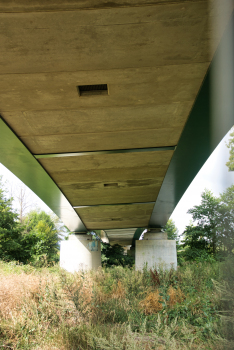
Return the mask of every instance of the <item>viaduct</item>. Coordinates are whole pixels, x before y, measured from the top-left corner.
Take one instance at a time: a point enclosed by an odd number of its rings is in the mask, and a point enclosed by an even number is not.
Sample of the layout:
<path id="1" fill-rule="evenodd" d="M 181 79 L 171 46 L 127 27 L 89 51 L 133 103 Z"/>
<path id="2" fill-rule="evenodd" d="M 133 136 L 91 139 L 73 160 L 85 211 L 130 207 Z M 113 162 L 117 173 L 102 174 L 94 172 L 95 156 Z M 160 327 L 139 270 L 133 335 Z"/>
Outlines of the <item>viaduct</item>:
<path id="1" fill-rule="evenodd" d="M 79 269 L 81 265 L 88 268 L 96 268 L 100 263 L 100 247 L 89 241 L 88 231 L 103 230 L 111 243 L 136 246 L 136 264 L 138 269 L 146 262 L 151 265 L 159 261 L 176 264 L 175 244 L 160 232 L 183 194 L 203 164 L 233 124 L 234 99 L 233 48 L 233 1 L 225 0 L 80 0 L 0 0 L 0 161 L 40 197 L 63 221 L 74 234 L 71 240 L 62 243 L 61 265 L 70 270 Z M 139 236 L 144 228 L 148 229 L 145 240 L 139 241 Z"/>

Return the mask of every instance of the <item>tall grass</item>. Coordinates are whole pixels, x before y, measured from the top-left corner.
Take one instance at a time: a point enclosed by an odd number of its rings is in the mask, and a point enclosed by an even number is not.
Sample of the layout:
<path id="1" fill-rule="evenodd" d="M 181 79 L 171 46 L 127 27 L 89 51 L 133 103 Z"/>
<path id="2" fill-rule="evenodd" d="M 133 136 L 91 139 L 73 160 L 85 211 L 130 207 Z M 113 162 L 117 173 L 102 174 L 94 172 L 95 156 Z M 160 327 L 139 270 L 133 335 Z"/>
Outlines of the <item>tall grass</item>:
<path id="1" fill-rule="evenodd" d="M 223 345 L 223 349 L 234 349 L 234 259 L 229 257 L 221 266 L 220 273 L 221 281 L 213 281 L 217 292 L 219 293 L 220 301 L 220 307 L 221 325 L 224 337 L 224 338 L 219 340 Z"/>
<path id="2" fill-rule="evenodd" d="M 97 271 L 83 272 L 72 275 L 58 268 L 48 269 L 36 269 L 29 266 L 19 266 L 15 264 L 0 262 L 0 315 L 1 319 L 0 330 L 0 348 L 16 349 L 95 350 L 100 349 L 109 350 L 186 349 L 222 349 L 221 340 L 224 336 L 221 326 L 222 322 L 219 312 L 221 303 L 220 294 L 214 282 L 219 280 L 220 268 L 218 263 L 209 264 L 205 263 L 189 263 L 178 269 L 169 271 L 159 270 L 150 271 L 146 269 L 142 272 L 120 267 L 104 268 Z"/>

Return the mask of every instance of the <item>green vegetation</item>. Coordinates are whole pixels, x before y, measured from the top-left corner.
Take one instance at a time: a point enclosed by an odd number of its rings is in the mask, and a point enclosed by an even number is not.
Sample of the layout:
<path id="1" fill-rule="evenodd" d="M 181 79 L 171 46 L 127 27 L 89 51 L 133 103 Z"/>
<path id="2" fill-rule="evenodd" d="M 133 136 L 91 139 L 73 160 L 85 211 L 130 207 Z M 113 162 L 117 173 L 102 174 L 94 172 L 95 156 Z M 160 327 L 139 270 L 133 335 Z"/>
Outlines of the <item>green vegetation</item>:
<path id="1" fill-rule="evenodd" d="M 179 247 L 179 234 L 178 230 L 175 225 L 174 221 L 171 219 L 170 218 L 165 226 L 164 225 L 163 232 L 167 232 L 167 238 L 170 240 L 175 240 L 176 242 L 177 250 Z"/>
<path id="2" fill-rule="evenodd" d="M 0 297 L 2 302 L 0 306 L 1 322 L 0 345 L 11 349 L 98 350 L 111 350 L 188 349 L 227 349 L 231 342 L 231 325 L 229 321 L 229 340 L 224 340 L 226 325 L 223 329 L 219 310 L 225 310 L 226 301 L 221 301 L 219 286 L 228 286 L 228 280 L 224 283 L 222 279 L 225 264 L 220 262 L 206 263 L 187 262 L 177 270 L 166 271 L 160 270 L 149 271 L 146 269 L 142 272 L 129 268 L 119 266 L 110 268 L 103 268 L 95 272 L 82 272 L 72 275 L 55 267 L 38 269 L 28 265 L 21 266 L 14 262 L 6 263 L 0 262 Z M 232 276 L 234 270 L 230 268 Z"/>
<path id="3" fill-rule="evenodd" d="M 28 252 L 28 261 L 36 265 L 50 264 L 59 261 L 59 247 L 58 243 L 59 239 L 58 235 L 58 231 L 53 220 L 50 215 L 49 215 L 43 211 L 40 212 L 36 211 L 31 211 L 25 216 L 24 221 L 23 247 L 24 251 Z"/>
<path id="4" fill-rule="evenodd" d="M 124 249 L 121 245 L 115 244 L 112 246 L 109 244 L 105 243 L 101 243 L 102 259 L 102 265 L 108 267 L 115 266 L 119 266 L 126 267 L 124 266 L 132 267 L 134 264 L 134 259 L 132 256 L 124 255 Z"/>
<path id="5" fill-rule="evenodd" d="M 226 167 L 227 165 L 229 171 L 234 171 L 234 129 L 231 130 L 233 130 L 231 134 L 230 135 L 231 137 L 227 145 L 228 148 L 230 149 L 229 154 L 229 161 L 226 163 Z"/>
<path id="6" fill-rule="evenodd" d="M 224 338 L 223 342 L 224 346 L 224 349 L 234 349 L 234 261 L 233 257 L 229 256 L 224 263 L 222 263 L 220 270 L 220 281 L 214 281 L 216 291 L 217 291 L 220 297 L 220 312 L 222 324 L 222 329 Z"/>
<path id="7" fill-rule="evenodd" d="M 16 261 L 24 263 L 30 263 L 39 266 L 53 264 L 59 261 L 59 247 L 58 243 L 59 239 L 59 234 L 54 219 L 48 214 L 42 211 L 37 211 L 35 210 L 30 212 L 20 221 L 18 214 L 13 211 L 12 204 L 12 199 L 7 198 L 6 193 L 3 188 L 0 180 L 0 259 L 7 261 Z"/>
<path id="8" fill-rule="evenodd" d="M 234 242 L 234 185 L 232 185 L 223 192 L 219 197 L 215 197 L 210 191 L 206 190 L 202 193 L 202 199 L 201 204 L 189 210 L 188 213 L 192 214 L 193 219 L 193 223 L 187 226 L 183 235 L 183 242 L 181 246 L 185 249 L 179 253 L 179 259 L 183 258 L 186 260 L 205 260 L 209 261 L 213 259 L 219 260 L 233 254 Z"/>
<path id="9" fill-rule="evenodd" d="M 12 207 L 12 200 L 5 197 L 4 191 L 0 186 L 0 258 L 6 260 L 21 260 L 22 256 L 21 242 L 22 238 L 22 230 L 23 230 L 21 226 L 17 220 L 18 216 L 17 214 L 13 212 Z"/>
<path id="10" fill-rule="evenodd" d="M 134 258 L 123 254 L 123 247 L 116 245 L 102 244 L 102 258 L 103 268 L 97 271 L 83 272 L 72 275 L 58 268 L 55 263 L 59 261 L 59 233 L 55 219 L 44 212 L 32 211 L 19 218 L 12 208 L 12 200 L 8 198 L 1 187 L 0 192 L 0 260 L 0 315 L 1 319 L 0 330 L 0 347 L 12 349 L 73 350 L 98 350 L 203 349 L 234 349 L 234 259 L 233 255 L 234 243 L 233 234 L 234 226 L 234 186 L 230 186 L 217 198 L 209 191 L 203 191 L 201 204 L 189 210 L 193 218 L 193 223 L 187 226 L 182 238 L 178 236 L 178 231 L 173 221 L 169 220 L 164 229 L 170 239 L 176 239 L 177 245 L 179 266 L 177 270 L 164 271 L 163 269 L 138 271 L 134 271 Z"/>

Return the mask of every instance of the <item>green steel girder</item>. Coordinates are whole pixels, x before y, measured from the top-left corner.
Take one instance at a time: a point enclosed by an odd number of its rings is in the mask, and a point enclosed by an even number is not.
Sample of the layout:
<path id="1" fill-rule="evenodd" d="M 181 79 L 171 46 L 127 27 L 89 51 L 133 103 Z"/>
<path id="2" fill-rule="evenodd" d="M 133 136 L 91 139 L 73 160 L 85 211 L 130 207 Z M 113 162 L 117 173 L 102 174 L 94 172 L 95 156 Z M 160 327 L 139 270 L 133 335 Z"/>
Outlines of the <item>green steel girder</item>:
<path id="1" fill-rule="evenodd" d="M 150 228 L 155 228 L 164 226 L 184 193 L 198 172 L 222 139 L 234 124 L 234 24 L 233 13 L 231 18 L 202 85 L 173 156 L 153 210 L 149 225 Z"/>
<path id="2" fill-rule="evenodd" d="M 66 198 L 51 178 L 35 158 L 14 133 L 4 121 L 0 118 L 0 162 L 8 168 L 12 172 L 46 203 L 61 219 L 68 228 L 72 231 L 83 233 L 87 232 L 87 230 L 83 223 Z"/>
<path id="3" fill-rule="evenodd" d="M 222 139 L 234 124 L 234 15 L 232 15 L 221 41 L 203 82 L 182 134 L 171 161 L 155 204 L 149 224 L 149 228 L 161 228 L 165 225 L 179 201 L 192 181 L 206 161 Z M 139 233 L 145 230 L 141 228 L 136 230 L 132 241 L 133 247 L 140 236 Z"/>

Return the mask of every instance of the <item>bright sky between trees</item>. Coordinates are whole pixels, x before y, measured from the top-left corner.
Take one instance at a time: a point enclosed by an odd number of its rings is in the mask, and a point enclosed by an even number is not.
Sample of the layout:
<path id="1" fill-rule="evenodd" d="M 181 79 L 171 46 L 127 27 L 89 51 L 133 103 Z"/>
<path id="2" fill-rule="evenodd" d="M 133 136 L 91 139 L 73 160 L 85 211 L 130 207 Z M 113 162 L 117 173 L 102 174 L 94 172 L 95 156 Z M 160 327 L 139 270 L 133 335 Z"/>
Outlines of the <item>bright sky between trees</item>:
<path id="1" fill-rule="evenodd" d="M 227 188 L 234 183 L 234 172 L 229 172 L 227 166 L 225 165 L 229 157 L 229 150 L 226 145 L 230 137 L 230 131 L 229 131 L 206 162 L 190 185 L 175 209 L 171 216 L 178 229 L 180 234 L 184 231 L 186 225 L 188 225 L 191 219 L 191 215 L 187 214 L 187 211 L 195 205 L 201 204 L 201 193 L 206 189 L 211 190 L 216 197 Z M 15 187 L 24 185 L 16 176 L 0 163 L 0 175 L 3 175 L 3 181 L 6 181 Z M 36 206 L 47 212 L 51 211 L 49 207 L 37 196 L 32 191 L 28 189 L 29 199 L 32 203 L 34 207 Z"/>
<path id="2" fill-rule="evenodd" d="M 186 191 L 178 204 L 172 214 L 171 218 L 175 223 L 178 229 L 180 234 L 184 231 L 186 224 L 187 226 L 192 218 L 191 214 L 187 214 L 188 209 L 192 208 L 192 207 L 201 203 L 201 193 L 206 189 L 211 190 L 216 197 L 228 187 L 234 184 L 234 172 L 229 172 L 227 166 L 225 165 L 229 158 L 229 150 L 226 145 L 230 137 L 230 130 L 219 144 L 203 166 Z"/>
<path id="3" fill-rule="evenodd" d="M 3 178 L 3 183 L 5 188 L 11 192 L 13 197 L 14 197 L 14 191 L 17 192 L 17 187 L 22 187 L 26 189 L 27 193 L 27 199 L 31 204 L 31 205 L 28 209 L 28 211 L 37 207 L 44 211 L 48 213 L 52 211 L 51 210 L 43 201 L 20 180 L 11 172 L 4 166 L 0 163 L 0 177 L 2 174 Z M 13 203 L 13 205 L 14 209 L 18 209 L 16 203 Z M 12 191 L 11 190 L 10 186 L 11 188 L 12 186 Z"/>

